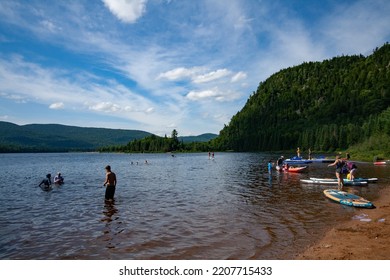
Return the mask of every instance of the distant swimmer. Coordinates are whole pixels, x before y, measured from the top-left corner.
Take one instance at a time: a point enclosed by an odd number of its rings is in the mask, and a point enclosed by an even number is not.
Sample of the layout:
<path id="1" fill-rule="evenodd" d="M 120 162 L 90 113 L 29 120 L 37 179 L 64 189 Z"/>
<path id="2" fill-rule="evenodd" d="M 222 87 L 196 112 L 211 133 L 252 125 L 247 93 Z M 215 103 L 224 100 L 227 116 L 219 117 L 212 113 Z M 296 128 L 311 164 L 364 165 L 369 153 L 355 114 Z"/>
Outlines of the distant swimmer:
<path id="1" fill-rule="evenodd" d="M 39 187 L 41 187 L 42 189 L 42 184 L 44 189 L 50 189 L 51 187 L 51 174 L 49 174 L 51 173 L 47 174 L 45 179 L 43 179 L 39 185 Z"/>
<path id="2" fill-rule="evenodd" d="M 113 200 L 115 192 L 117 182 L 116 175 L 115 173 L 111 171 L 111 169 L 110 165 L 108 165 L 105 167 L 106 173 L 106 178 L 104 184 L 105 187 L 106 185 L 105 199 L 108 200 Z"/>
<path id="3" fill-rule="evenodd" d="M 56 176 L 54 178 L 54 183 L 57 184 L 63 184 L 64 182 L 64 178 L 62 177 L 60 172 L 58 172 Z"/>

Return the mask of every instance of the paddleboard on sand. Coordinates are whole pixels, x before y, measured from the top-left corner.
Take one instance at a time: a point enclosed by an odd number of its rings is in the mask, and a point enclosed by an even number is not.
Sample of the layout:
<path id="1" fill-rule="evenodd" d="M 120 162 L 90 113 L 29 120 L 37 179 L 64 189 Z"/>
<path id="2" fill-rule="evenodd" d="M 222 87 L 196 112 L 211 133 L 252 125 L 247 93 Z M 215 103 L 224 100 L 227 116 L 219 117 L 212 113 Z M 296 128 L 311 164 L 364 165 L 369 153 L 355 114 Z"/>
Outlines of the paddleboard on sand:
<path id="1" fill-rule="evenodd" d="M 344 205 L 357 207 L 364 208 L 374 208 L 374 207 L 373 203 L 361 197 L 344 191 L 340 191 L 335 189 L 328 189 L 323 192 L 325 196 L 331 200 L 339 203 Z"/>

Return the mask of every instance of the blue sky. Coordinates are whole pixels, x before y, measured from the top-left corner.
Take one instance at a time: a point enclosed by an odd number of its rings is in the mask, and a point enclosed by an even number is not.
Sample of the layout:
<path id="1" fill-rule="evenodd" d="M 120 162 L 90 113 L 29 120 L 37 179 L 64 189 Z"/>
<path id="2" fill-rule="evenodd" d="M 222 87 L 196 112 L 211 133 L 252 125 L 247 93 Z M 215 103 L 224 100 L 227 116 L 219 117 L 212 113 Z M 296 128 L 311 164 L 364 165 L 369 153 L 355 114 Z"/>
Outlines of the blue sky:
<path id="1" fill-rule="evenodd" d="M 21 124 L 40 123 L 55 123 L 88 127 L 100 127 L 144 130 L 159 135 L 170 134 L 175 128 L 180 136 L 218 133 L 243 106 L 260 83 L 279 70 L 309 61 L 319 61 L 336 56 L 357 54 L 370 55 L 375 48 L 390 40 L 390 0 L 326 0 L 322 1 L 300 0 L 106 0 L 30 1 L 0 0 L 0 120 Z"/>

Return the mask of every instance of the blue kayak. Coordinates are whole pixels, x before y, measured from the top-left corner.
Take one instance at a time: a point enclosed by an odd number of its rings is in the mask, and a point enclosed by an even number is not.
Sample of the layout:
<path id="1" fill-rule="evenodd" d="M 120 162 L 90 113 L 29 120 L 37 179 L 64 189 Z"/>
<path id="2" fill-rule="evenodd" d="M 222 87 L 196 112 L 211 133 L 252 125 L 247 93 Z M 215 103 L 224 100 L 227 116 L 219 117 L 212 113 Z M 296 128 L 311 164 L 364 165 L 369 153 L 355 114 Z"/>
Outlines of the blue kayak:
<path id="1" fill-rule="evenodd" d="M 312 160 L 304 159 L 300 157 L 295 156 L 289 159 L 284 160 L 284 163 L 289 164 L 308 164 L 313 162 Z"/>

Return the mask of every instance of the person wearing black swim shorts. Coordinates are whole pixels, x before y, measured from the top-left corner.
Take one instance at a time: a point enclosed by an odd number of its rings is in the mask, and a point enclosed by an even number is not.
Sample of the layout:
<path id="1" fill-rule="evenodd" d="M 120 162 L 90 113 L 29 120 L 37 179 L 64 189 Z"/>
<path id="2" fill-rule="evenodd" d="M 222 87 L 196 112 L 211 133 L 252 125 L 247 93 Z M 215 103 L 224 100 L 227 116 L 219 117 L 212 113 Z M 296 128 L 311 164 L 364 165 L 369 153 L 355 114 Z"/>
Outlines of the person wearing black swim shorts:
<path id="1" fill-rule="evenodd" d="M 114 198 L 115 191 L 117 182 L 116 175 L 115 173 L 111 171 L 111 169 L 110 165 L 108 165 L 105 167 L 106 173 L 106 179 L 104 183 L 104 186 L 106 186 L 105 199 L 108 200 L 113 200 Z"/>

